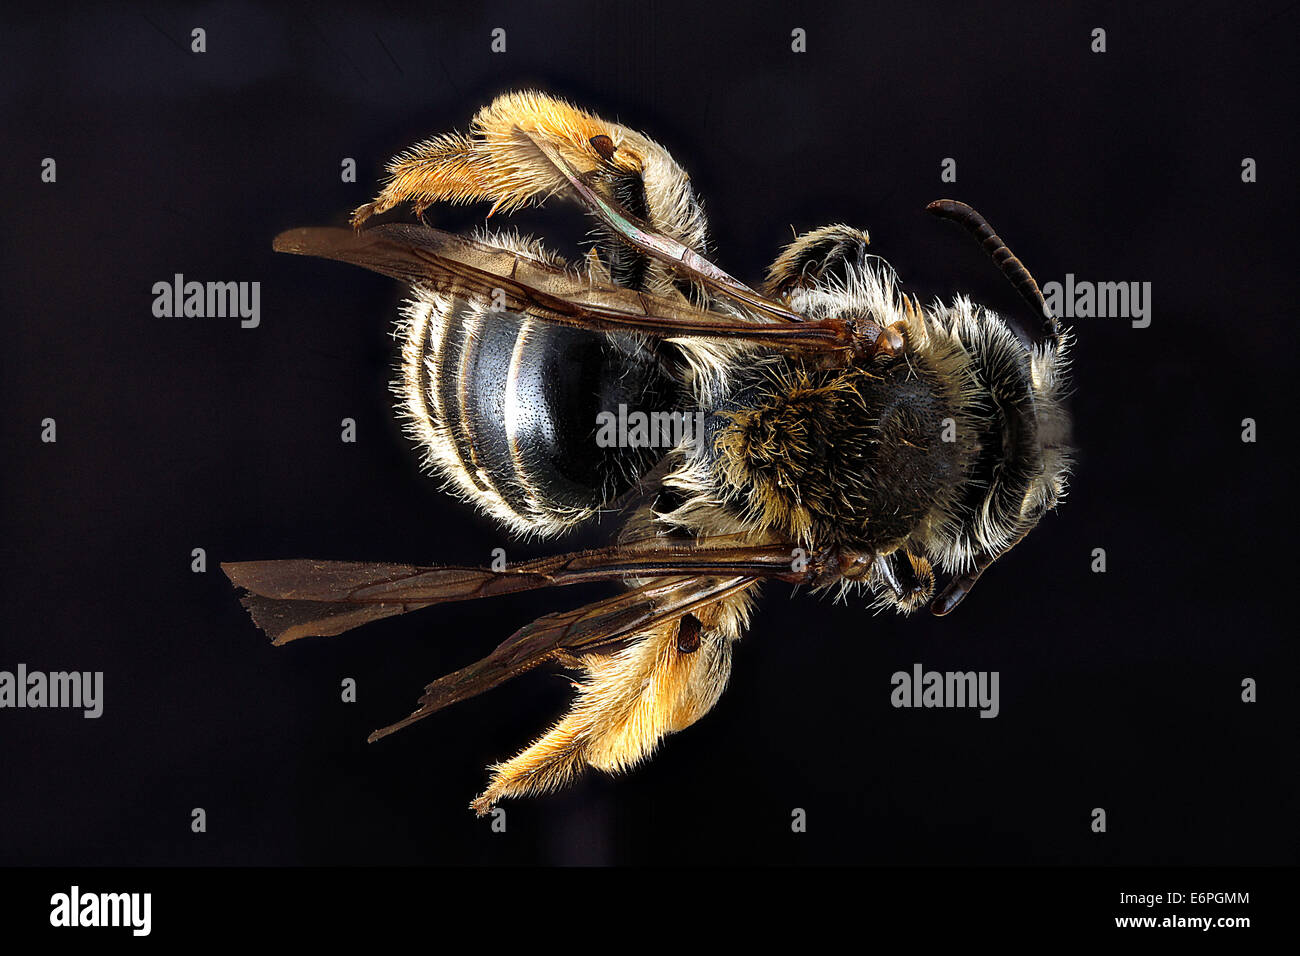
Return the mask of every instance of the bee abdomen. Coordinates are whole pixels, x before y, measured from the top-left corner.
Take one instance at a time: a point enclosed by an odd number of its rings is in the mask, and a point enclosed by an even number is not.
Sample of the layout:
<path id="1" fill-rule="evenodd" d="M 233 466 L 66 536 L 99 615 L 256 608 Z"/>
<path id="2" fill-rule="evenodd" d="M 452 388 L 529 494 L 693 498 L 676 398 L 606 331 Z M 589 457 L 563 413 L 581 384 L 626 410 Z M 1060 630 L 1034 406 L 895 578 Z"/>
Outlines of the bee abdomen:
<path id="1" fill-rule="evenodd" d="M 551 534 L 580 522 L 624 492 L 666 449 L 601 447 L 597 442 L 597 415 L 603 411 L 667 407 L 676 396 L 676 386 L 649 350 L 636 341 L 571 329 L 514 312 L 491 312 L 462 300 L 423 295 L 408 304 L 403 328 L 403 375 L 399 385 L 410 432 L 425 448 L 427 460 L 462 494 L 518 532 Z"/>

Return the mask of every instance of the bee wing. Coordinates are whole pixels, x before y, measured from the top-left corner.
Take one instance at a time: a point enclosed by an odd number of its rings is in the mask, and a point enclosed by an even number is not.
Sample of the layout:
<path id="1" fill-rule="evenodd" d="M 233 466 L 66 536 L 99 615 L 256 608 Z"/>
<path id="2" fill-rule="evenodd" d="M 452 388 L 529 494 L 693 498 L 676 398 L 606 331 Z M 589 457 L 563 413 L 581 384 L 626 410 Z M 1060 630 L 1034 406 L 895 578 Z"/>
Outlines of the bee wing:
<path id="1" fill-rule="evenodd" d="M 368 738 L 372 743 L 456 702 L 482 693 L 549 660 L 570 659 L 681 619 L 695 609 L 714 604 L 755 584 L 755 577 L 694 578 L 678 576 L 657 581 L 572 611 L 545 615 L 514 633 L 488 656 L 427 685 L 416 710 L 402 720 L 373 732 Z"/>
<path id="2" fill-rule="evenodd" d="M 843 349 L 853 344 L 853 336 L 844 320 L 831 318 L 790 323 L 759 322 L 743 317 L 696 309 L 647 292 L 623 288 L 492 245 L 423 226 L 390 223 L 360 233 L 340 228 L 298 228 L 279 234 L 272 244 L 276 251 L 321 257 L 350 263 L 433 291 L 485 301 L 491 309 L 515 311 L 567 325 L 600 332 L 629 331 L 665 338 L 697 337 L 742 339 L 798 349 Z"/>
<path id="3" fill-rule="evenodd" d="M 548 587 L 631 578 L 659 578 L 682 574 L 741 575 L 798 582 L 809 580 L 810 570 L 795 570 L 791 548 L 783 546 L 727 546 L 726 540 L 694 544 L 670 544 L 652 540 L 538 559 L 499 571 L 470 567 L 423 567 L 411 565 L 298 559 L 223 563 L 222 568 L 234 585 L 248 592 L 242 601 L 259 627 L 279 645 L 307 636 L 333 636 L 361 625 L 441 603 L 470 600 Z"/>

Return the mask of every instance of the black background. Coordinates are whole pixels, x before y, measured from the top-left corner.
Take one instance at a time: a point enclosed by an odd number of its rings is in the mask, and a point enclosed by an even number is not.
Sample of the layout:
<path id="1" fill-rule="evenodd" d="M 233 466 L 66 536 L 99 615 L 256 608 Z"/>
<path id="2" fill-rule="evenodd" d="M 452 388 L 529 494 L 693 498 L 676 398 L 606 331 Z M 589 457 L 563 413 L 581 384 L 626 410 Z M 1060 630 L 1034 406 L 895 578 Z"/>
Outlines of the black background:
<path id="1" fill-rule="evenodd" d="M 4 126 L 2 525 L 0 668 L 105 671 L 105 715 L 92 721 L 72 711 L 0 711 L 0 864 L 581 863 L 704 862 L 1253 864 L 1297 859 L 1291 502 L 1295 336 L 1295 6 L 1087 4 L 989 6 L 640 4 L 422 5 L 417 16 L 382 4 L 87 7 L 6 22 L 0 45 Z M 1154 321 L 1079 320 L 1073 397 L 1080 462 L 1067 505 L 994 569 L 954 617 L 904 619 L 769 588 L 719 706 L 639 769 L 615 780 L 594 774 L 561 796 L 507 804 L 508 832 L 498 835 L 466 809 L 490 761 L 513 754 L 565 707 L 564 680 L 535 673 L 372 746 L 365 734 L 409 712 L 424 682 L 473 660 L 532 617 L 604 593 L 599 587 L 446 607 L 277 650 L 249 622 L 216 562 L 281 556 L 483 564 L 498 545 L 513 559 L 603 541 L 598 530 L 549 546 L 515 543 L 421 475 L 389 409 L 396 283 L 341 265 L 272 254 L 270 237 L 289 226 L 339 223 L 372 194 L 386 158 L 423 137 L 460 127 L 499 91 L 534 86 L 654 136 L 684 165 L 707 206 L 720 265 L 755 282 L 791 232 L 838 220 L 861 226 L 922 300 L 964 292 L 1000 311 L 1021 312 L 1015 293 L 967 237 L 921 213 L 926 201 L 952 195 L 981 209 L 1041 280 L 1151 281 Z M 889 675 L 912 667 L 1000 671 L 1001 716 L 891 708 Z M 180 272 L 188 279 L 262 282 L 262 327 L 243 331 L 236 319 L 155 319 L 151 286 Z M 570 208 L 530 217 L 566 252 L 586 228 Z M 483 218 L 481 208 L 430 210 L 429 222 L 459 230 Z M 191 27 L 207 29 L 207 53 L 188 52 Z M 358 183 L 339 182 L 341 158 L 357 158 Z M 358 421 L 359 442 L 339 442 L 341 418 Z M 359 702 L 339 702 L 342 678 L 358 680 Z M 38 440 L 43 417 L 57 419 L 57 445 Z M 491 54 L 489 32 L 505 27 L 509 52 Z M 958 183 L 940 183 L 942 158 L 958 160 Z M 808 53 L 790 52 L 791 28 L 807 29 Z M 1090 832 L 1091 808 L 1107 809 L 1108 833 Z M 1240 702 L 1244 677 L 1259 681 L 1259 703 Z M 1242 418 L 1258 420 L 1259 443 L 1240 441 Z M 58 160 L 57 184 L 39 181 L 44 156 Z M 189 571 L 193 547 L 208 551 L 208 573 Z M 1259 183 L 1240 181 L 1245 156 L 1258 160 Z M 1096 26 L 1108 30 L 1108 53 L 1089 52 Z M 808 833 L 790 832 L 794 807 L 808 811 Z M 208 832 L 190 832 L 193 807 L 207 810 Z M 1088 570 L 1096 547 L 1107 549 L 1108 573 Z"/>

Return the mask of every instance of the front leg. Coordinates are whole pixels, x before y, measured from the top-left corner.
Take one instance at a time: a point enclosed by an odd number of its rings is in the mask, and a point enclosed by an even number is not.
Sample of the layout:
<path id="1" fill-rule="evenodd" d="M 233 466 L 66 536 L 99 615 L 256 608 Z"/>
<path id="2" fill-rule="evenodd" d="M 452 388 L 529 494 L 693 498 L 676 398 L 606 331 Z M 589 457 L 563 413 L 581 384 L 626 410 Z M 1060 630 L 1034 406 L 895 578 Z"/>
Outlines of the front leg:
<path id="1" fill-rule="evenodd" d="M 770 296 L 787 297 L 793 290 L 817 285 L 844 284 L 848 282 L 850 272 L 860 270 L 864 265 L 869 237 L 867 232 L 841 224 L 833 224 L 802 234 L 786 247 L 769 269 L 764 289 Z"/>
<path id="2" fill-rule="evenodd" d="M 926 605 L 934 593 L 935 582 L 933 569 L 928 559 L 913 554 L 904 548 L 900 548 L 887 555 L 880 555 L 875 557 L 873 583 L 885 602 L 891 604 L 904 613 L 909 613 Z"/>

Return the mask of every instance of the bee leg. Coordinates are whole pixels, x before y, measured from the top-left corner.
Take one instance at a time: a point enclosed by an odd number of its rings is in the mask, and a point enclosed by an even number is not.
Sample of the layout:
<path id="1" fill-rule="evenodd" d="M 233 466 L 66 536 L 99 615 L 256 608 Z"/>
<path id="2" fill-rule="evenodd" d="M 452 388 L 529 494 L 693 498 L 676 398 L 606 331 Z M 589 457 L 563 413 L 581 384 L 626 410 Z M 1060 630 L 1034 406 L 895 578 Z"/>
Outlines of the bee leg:
<path id="1" fill-rule="evenodd" d="M 900 548 L 889 554 L 876 556 L 877 579 L 890 590 L 889 598 L 900 610 L 909 613 L 925 605 L 934 593 L 934 575 L 932 567 L 927 559 L 913 554 L 904 548 Z"/>
<path id="2" fill-rule="evenodd" d="M 867 232 L 839 224 L 821 227 L 801 235 L 785 248 L 769 268 L 764 289 L 769 295 L 786 296 L 795 289 L 848 281 L 850 273 L 861 268 L 865 260 L 869 237 Z"/>
<path id="3" fill-rule="evenodd" d="M 420 143 L 390 161 L 387 168 L 389 179 L 376 198 L 354 210 L 351 219 L 353 227 L 358 229 L 371 216 L 381 214 L 408 200 L 423 202 L 425 207 L 436 201 L 468 202 L 481 197 L 481 190 L 476 188 L 468 168 L 467 159 L 472 153 L 472 142 L 461 134 L 452 133 Z"/>
<path id="4" fill-rule="evenodd" d="M 643 632 L 617 653 L 583 655 L 579 660 L 587 676 L 575 685 L 579 692 L 569 713 L 515 757 L 489 767 L 491 778 L 485 791 L 469 804 L 478 815 L 485 815 L 499 799 L 551 792 L 569 783 L 588 766 L 613 774 L 631 768 L 650 755 L 663 737 L 693 724 L 715 705 L 730 676 L 732 645 L 739 637 L 751 605 L 750 594 L 744 590 L 686 616 Z"/>
<path id="5" fill-rule="evenodd" d="M 536 136 L 560 152 L 580 174 L 629 173 L 640 177 L 644 160 L 635 146 L 654 146 L 636 134 L 554 98 L 531 92 L 502 95 L 475 114 L 469 134 L 452 133 L 425 140 L 392 159 L 387 167 L 388 179 L 375 200 L 355 209 L 351 223 L 358 229 L 370 216 L 382 213 L 408 200 L 426 206 L 439 201 L 458 203 L 487 200 L 495 202 L 492 212 L 509 211 L 565 189 L 566 179 L 529 139 Z"/>
<path id="6" fill-rule="evenodd" d="M 540 794 L 561 788 L 589 766 L 611 772 L 627 769 L 649 756 L 664 735 L 687 727 L 712 707 L 725 685 L 730 669 L 730 642 L 722 634 L 695 632 L 701 643 L 690 653 L 679 649 L 680 629 L 675 621 L 655 629 L 626 650 L 613 655 L 586 655 L 581 660 L 586 677 L 575 685 L 579 692 L 571 710 L 530 746 L 511 759 L 491 766 L 489 786 L 469 806 L 482 816 L 501 798 Z"/>
<path id="7" fill-rule="evenodd" d="M 388 178 L 376 199 L 355 209 L 351 224 L 358 230 L 369 218 L 410 200 L 419 212 L 434 202 L 493 201 L 489 216 L 572 192 L 567 174 L 575 175 L 604 201 L 612 202 L 646 224 L 650 231 L 703 254 L 706 242 L 706 219 L 684 171 L 662 147 L 637 132 L 537 92 L 502 95 L 476 114 L 468 134 L 453 133 L 423 141 L 392 160 L 387 167 Z M 692 286 L 671 268 L 630 244 L 607 224 L 600 222 L 596 247 L 605 269 L 616 284 L 670 295 L 690 293 Z"/>

